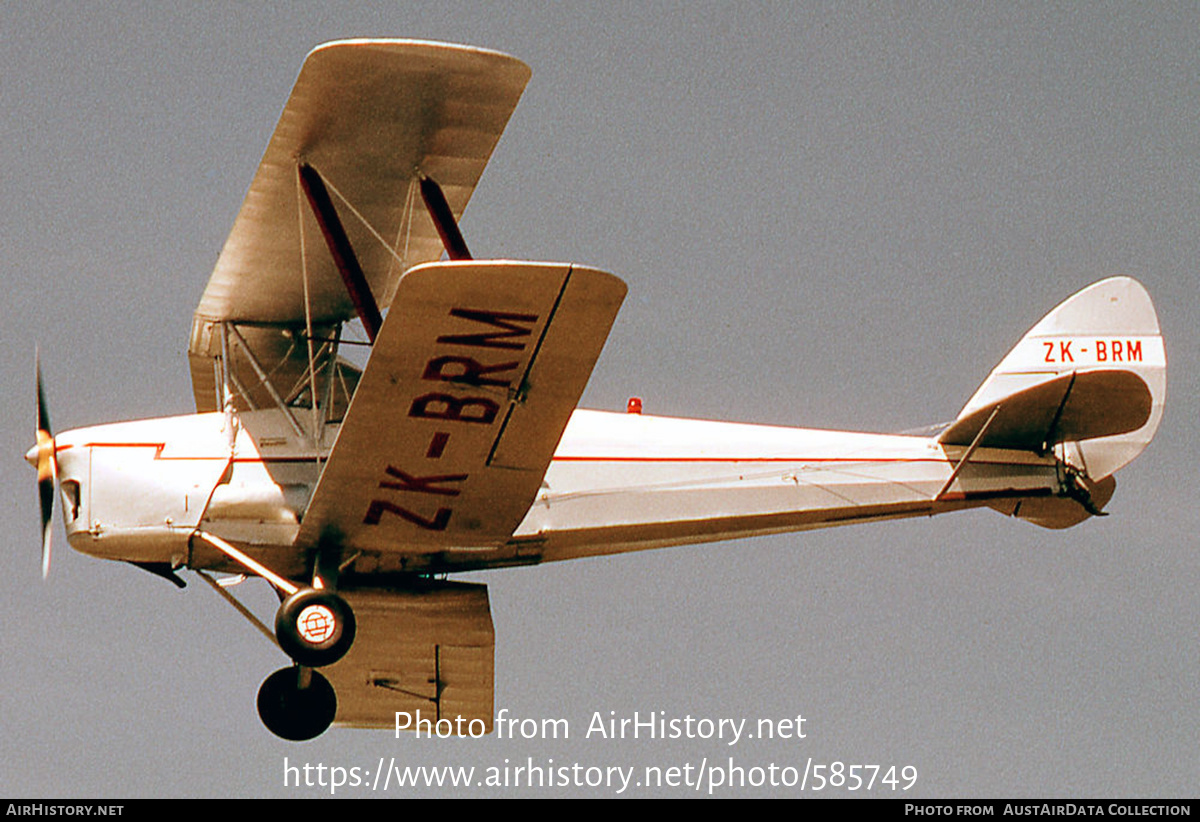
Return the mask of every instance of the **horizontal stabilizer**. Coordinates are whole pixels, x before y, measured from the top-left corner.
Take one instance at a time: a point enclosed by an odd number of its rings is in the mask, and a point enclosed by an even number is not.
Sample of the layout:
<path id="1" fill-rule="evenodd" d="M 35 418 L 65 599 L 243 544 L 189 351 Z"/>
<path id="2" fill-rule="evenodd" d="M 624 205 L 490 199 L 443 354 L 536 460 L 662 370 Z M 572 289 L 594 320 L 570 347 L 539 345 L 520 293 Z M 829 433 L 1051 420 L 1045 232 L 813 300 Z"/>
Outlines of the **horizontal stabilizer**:
<path id="1" fill-rule="evenodd" d="M 1017 392 L 961 417 L 938 437 L 943 444 L 971 445 L 993 413 L 997 412 L 979 444 L 983 447 L 1028 450 L 1044 452 L 1060 442 L 1077 441 L 1129 433 L 1143 427 L 1149 419 L 1152 411 L 1152 395 L 1145 381 L 1134 372 L 1119 370 L 1100 370 L 1062 375 Z"/>
<path id="2" fill-rule="evenodd" d="M 1112 497 L 1116 487 L 1116 478 L 1110 475 L 1095 483 L 1081 481 L 1081 490 L 1086 492 L 1089 505 L 1085 506 L 1076 498 L 1069 496 L 1041 497 L 1000 499 L 988 503 L 989 507 L 1009 516 L 1013 516 L 1047 529 L 1058 530 L 1069 528 L 1090 518 L 1098 510 L 1102 510 Z"/>

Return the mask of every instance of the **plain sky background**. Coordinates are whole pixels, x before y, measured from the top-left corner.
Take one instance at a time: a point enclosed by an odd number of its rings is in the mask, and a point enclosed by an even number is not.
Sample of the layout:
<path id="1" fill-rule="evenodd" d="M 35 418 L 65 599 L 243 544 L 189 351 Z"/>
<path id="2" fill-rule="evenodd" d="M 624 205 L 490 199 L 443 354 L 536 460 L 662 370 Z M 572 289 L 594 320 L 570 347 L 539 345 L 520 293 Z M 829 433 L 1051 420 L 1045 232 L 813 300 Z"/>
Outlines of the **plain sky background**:
<path id="1" fill-rule="evenodd" d="M 0 587 L 8 628 L 0 633 L 0 796 L 322 796 L 327 791 L 283 789 L 283 761 L 374 769 L 380 756 L 413 765 L 653 765 L 727 761 L 746 767 L 829 762 L 915 766 L 921 775 L 910 796 L 1196 796 L 1200 767 L 1197 445 L 1200 217 L 1200 7 L 1193 3 L 968 4 L 90 3 L 0 4 L 0 274 L 8 293 L 0 350 L 4 557 Z M 888 432 L 950 419 L 1009 347 L 1050 308 L 1084 285 L 1117 273 L 1141 279 L 1156 301 L 1168 348 L 1168 405 L 1157 440 L 1120 477 L 1110 516 L 1056 533 L 985 511 L 472 575 L 489 583 L 496 630 L 496 705 L 516 717 L 569 719 L 571 740 L 436 740 L 338 728 L 302 746 L 272 738 L 254 713 L 256 688 L 285 659 L 194 576 L 184 593 L 146 573 L 68 551 L 59 523 L 51 580 L 40 582 L 34 473 L 20 458 L 34 440 L 33 346 L 39 344 L 55 428 L 193 411 L 185 351 L 192 313 L 306 52 L 323 40 L 392 35 L 467 43 L 509 52 L 530 64 L 534 76 L 462 222 L 476 255 L 576 261 L 618 272 L 631 288 L 583 404 L 617 410 L 636 393 L 649 413 Z M 716 718 L 807 718 L 803 741 L 583 740 L 593 712 Z M 609 796 L 605 788 L 467 793 Z M 262 616 L 272 615 L 272 598 L 262 585 L 249 596 Z"/>

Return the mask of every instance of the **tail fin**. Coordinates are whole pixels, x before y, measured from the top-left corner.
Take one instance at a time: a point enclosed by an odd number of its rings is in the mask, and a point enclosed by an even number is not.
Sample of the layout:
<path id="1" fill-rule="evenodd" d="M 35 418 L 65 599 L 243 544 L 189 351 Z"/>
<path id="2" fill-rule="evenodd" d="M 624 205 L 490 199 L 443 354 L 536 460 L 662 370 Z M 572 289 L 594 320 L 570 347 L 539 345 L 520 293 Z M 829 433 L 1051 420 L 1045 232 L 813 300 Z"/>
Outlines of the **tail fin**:
<path id="1" fill-rule="evenodd" d="M 1165 350 L 1153 304 L 1143 285 L 1128 277 L 1115 277 L 1093 284 L 1066 300 L 1035 325 L 999 364 L 963 408 L 955 422 L 938 437 L 945 444 L 969 444 L 978 439 L 981 446 L 1047 452 L 1055 448 L 1062 460 L 1095 484 L 1135 459 L 1152 439 L 1162 416 L 1166 381 Z"/>

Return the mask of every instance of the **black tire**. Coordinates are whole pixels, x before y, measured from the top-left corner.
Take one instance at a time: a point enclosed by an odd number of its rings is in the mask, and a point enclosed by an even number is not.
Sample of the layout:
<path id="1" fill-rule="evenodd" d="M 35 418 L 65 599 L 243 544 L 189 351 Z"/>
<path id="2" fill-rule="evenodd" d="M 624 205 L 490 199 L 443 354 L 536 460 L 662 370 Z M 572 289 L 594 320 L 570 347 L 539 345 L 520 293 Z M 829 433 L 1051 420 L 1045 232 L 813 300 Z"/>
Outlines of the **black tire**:
<path id="1" fill-rule="evenodd" d="M 344 656 L 353 643 L 356 625 L 353 612 L 345 600 L 333 592 L 308 588 L 304 588 L 288 597 L 281 605 L 276 615 L 275 628 L 280 647 L 298 664 L 308 667 L 321 667 L 333 664 Z"/>
<path id="2" fill-rule="evenodd" d="M 337 703 L 335 691 L 326 678 L 318 671 L 310 670 L 308 685 L 304 688 L 299 687 L 301 670 L 297 667 L 287 667 L 274 672 L 261 684 L 257 698 L 258 713 L 265 726 L 278 737 L 291 741 L 306 741 L 321 735 L 332 723 L 336 713 Z"/>

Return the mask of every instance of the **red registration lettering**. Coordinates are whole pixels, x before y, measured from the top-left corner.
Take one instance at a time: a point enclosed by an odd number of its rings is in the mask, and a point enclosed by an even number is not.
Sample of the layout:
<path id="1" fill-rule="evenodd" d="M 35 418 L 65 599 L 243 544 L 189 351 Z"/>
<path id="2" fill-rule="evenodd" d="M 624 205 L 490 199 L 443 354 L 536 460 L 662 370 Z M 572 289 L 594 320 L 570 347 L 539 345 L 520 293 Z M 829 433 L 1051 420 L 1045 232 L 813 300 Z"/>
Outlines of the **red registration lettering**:
<path id="1" fill-rule="evenodd" d="M 471 334 L 442 335 L 437 338 L 437 342 L 464 346 L 518 350 L 524 350 L 525 341 L 517 342 L 516 339 L 530 336 L 533 326 L 537 321 L 539 315 L 534 315 L 473 309 L 455 308 L 450 311 L 451 316 L 486 324 L 502 330 Z"/>
<path id="2" fill-rule="evenodd" d="M 460 422 L 490 424 L 494 421 L 499 409 L 498 404 L 491 399 L 480 397 L 457 398 L 448 394 L 432 393 L 415 398 L 408 414 L 409 417 L 435 419 Z"/>
<path id="3" fill-rule="evenodd" d="M 439 459 L 442 457 L 450 436 L 448 432 L 436 432 L 432 438 L 425 455 L 427 459 Z"/>
<path id="4" fill-rule="evenodd" d="M 492 365 L 485 365 L 472 358 L 460 356 L 442 356 L 430 360 L 427 364 L 422 379 L 465 384 L 477 387 L 487 385 L 508 388 L 511 384 L 511 380 L 485 376 L 499 372 L 511 371 L 518 366 L 518 362 L 514 361 Z"/>
<path id="5" fill-rule="evenodd" d="M 379 487 L 397 490 L 445 496 L 456 496 L 460 495 L 460 489 L 443 487 L 434 484 L 436 483 L 455 482 L 462 482 L 468 478 L 468 474 L 419 476 L 411 475 L 393 466 L 389 465 L 386 470 L 387 474 L 396 479 L 380 481 Z"/>
<path id="6" fill-rule="evenodd" d="M 370 504 L 363 522 L 368 525 L 378 525 L 384 513 L 391 513 L 426 530 L 442 531 L 446 529 L 452 510 L 448 508 L 439 508 L 432 519 L 427 518 L 385 500 L 373 500 Z"/>

